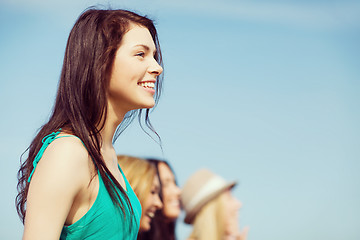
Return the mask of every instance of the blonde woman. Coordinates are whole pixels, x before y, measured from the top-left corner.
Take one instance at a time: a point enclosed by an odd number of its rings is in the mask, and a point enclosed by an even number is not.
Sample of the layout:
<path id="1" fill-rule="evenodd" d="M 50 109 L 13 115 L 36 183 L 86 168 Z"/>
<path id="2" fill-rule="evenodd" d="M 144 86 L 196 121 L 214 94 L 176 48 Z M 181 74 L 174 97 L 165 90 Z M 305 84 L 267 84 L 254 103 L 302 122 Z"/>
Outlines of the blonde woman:
<path id="1" fill-rule="evenodd" d="M 249 227 L 245 227 L 243 231 L 240 231 L 238 221 L 238 212 L 241 207 L 241 202 L 231 195 L 231 190 L 236 184 L 236 182 L 227 182 L 219 176 L 206 169 L 201 169 L 191 176 L 185 184 L 182 190 L 181 197 L 182 203 L 186 214 L 184 222 L 193 225 L 193 230 L 188 240 L 246 240 Z"/>
<path id="2" fill-rule="evenodd" d="M 155 165 L 143 159 L 130 156 L 121 155 L 117 156 L 119 164 L 123 170 L 125 175 L 138 198 L 142 207 L 142 216 L 141 214 L 139 233 L 145 232 L 150 230 L 151 226 L 151 222 L 157 210 L 162 208 L 162 203 L 159 196 L 160 191 L 160 187 L 159 178 L 157 174 Z"/>

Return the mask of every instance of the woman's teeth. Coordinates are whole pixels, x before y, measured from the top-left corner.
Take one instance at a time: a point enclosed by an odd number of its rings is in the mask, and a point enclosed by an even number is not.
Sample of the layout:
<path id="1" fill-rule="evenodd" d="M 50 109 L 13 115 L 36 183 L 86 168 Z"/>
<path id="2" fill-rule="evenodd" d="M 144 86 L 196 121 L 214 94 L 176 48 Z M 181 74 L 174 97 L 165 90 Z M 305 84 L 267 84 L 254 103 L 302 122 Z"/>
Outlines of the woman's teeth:
<path id="1" fill-rule="evenodd" d="M 145 88 L 154 88 L 155 87 L 155 83 L 153 82 L 141 82 L 137 84 Z"/>
<path id="2" fill-rule="evenodd" d="M 173 200 L 166 202 L 170 205 L 176 205 L 176 206 L 180 204 L 180 201 L 178 200 Z"/>
<path id="3" fill-rule="evenodd" d="M 151 218 L 152 218 L 156 215 L 152 212 L 148 212 L 147 215 Z"/>

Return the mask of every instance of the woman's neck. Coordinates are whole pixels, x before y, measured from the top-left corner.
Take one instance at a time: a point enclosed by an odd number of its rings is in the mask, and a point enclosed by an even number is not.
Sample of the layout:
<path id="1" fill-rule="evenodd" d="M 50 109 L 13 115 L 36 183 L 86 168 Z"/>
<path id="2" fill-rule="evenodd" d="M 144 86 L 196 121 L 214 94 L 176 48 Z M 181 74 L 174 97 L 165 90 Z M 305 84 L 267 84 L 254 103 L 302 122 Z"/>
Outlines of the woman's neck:
<path id="1" fill-rule="evenodd" d="M 106 119 L 103 127 L 101 131 L 102 143 L 102 151 L 104 151 L 113 150 L 113 146 L 112 143 L 113 137 L 118 126 L 122 121 L 123 120 L 126 113 L 126 111 L 119 111 L 118 108 L 116 112 L 112 105 L 113 104 L 108 104 L 108 107 Z"/>

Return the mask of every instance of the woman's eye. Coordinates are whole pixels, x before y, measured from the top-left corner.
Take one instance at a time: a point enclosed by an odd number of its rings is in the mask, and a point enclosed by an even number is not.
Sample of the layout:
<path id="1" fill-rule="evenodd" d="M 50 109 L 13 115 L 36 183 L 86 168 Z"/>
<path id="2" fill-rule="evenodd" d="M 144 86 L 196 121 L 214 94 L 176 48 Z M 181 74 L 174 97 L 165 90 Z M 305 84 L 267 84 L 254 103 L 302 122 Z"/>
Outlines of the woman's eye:
<path id="1" fill-rule="evenodd" d="M 152 191 L 151 189 L 151 194 L 154 195 L 156 195 L 160 193 L 160 189 L 153 189 Z"/>
<path id="2" fill-rule="evenodd" d="M 137 56 L 144 57 L 145 55 L 145 53 L 143 52 L 139 52 L 135 55 Z"/>

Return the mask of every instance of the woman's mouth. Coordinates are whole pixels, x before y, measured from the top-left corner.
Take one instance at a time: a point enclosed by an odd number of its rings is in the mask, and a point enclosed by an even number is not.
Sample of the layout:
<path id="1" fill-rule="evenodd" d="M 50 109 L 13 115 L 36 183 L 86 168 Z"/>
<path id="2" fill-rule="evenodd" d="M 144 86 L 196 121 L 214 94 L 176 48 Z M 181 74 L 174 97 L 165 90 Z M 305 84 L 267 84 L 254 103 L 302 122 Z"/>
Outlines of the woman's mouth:
<path id="1" fill-rule="evenodd" d="M 139 82 L 138 85 L 144 87 L 145 88 L 149 88 L 154 89 L 155 85 L 155 82 Z"/>
<path id="2" fill-rule="evenodd" d="M 155 93 L 155 81 L 141 81 L 143 82 L 138 82 L 138 86 L 141 87 L 146 91 L 152 94 L 153 96 Z"/>
<path id="3" fill-rule="evenodd" d="M 153 218 L 154 218 L 155 214 L 154 212 L 148 212 L 147 215 L 148 217 Z"/>
<path id="4" fill-rule="evenodd" d="M 178 199 L 173 199 L 175 200 L 171 200 L 167 201 L 168 204 L 172 206 L 180 206 L 180 200 Z"/>

